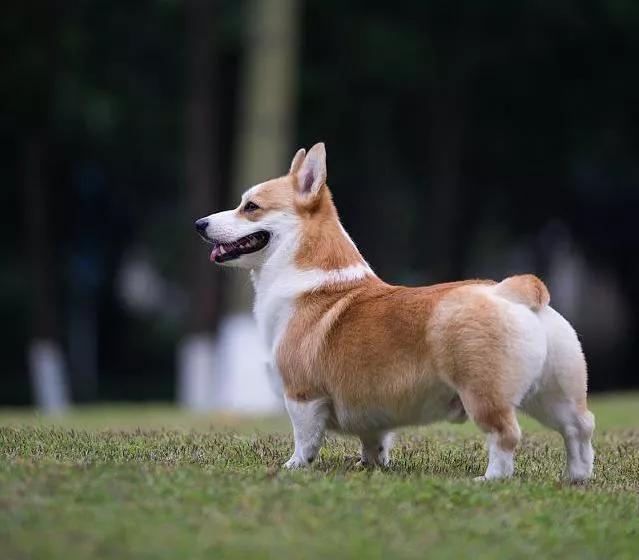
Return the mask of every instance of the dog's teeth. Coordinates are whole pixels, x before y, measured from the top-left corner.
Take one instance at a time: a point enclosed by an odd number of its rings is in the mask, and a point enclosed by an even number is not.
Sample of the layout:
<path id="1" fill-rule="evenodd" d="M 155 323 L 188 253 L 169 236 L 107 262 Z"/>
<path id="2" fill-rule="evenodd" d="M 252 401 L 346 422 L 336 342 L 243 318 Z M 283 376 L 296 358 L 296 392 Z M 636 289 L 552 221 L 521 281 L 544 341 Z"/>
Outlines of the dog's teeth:
<path id="1" fill-rule="evenodd" d="M 225 254 L 226 250 L 225 252 L 224 246 L 220 246 L 220 250 L 219 251 L 221 255 Z"/>

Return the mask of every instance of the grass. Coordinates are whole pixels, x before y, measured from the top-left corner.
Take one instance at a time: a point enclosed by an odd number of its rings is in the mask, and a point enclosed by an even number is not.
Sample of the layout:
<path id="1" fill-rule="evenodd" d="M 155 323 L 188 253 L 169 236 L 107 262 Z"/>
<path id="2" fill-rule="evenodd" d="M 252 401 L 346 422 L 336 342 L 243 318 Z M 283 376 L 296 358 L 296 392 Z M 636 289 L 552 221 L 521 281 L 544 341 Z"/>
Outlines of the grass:
<path id="1" fill-rule="evenodd" d="M 470 426 L 441 425 L 402 432 L 393 454 L 391 470 L 360 470 L 355 467 L 356 440 L 331 437 L 311 470 L 291 473 L 279 468 L 293 450 L 287 425 L 279 418 L 251 422 L 227 416 L 190 415 L 168 407 L 93 407 L 81 409 L 66 417 L 53 419 L 15 410 L 0 412 L 0 559 L 43 558 L 192 558 L 480 558 L 639 558 L 639 395 L 625 394 L 592 399 L 599 426 L 595 442 L 597 457 L 595 477 L 587 486 L 570 486 L 559 479 L 564 457 L 559 437 L 526 421 L 514 481 L 478 484 L 469 479 L 483 472 L 486 460 L 482 437 Z"/>

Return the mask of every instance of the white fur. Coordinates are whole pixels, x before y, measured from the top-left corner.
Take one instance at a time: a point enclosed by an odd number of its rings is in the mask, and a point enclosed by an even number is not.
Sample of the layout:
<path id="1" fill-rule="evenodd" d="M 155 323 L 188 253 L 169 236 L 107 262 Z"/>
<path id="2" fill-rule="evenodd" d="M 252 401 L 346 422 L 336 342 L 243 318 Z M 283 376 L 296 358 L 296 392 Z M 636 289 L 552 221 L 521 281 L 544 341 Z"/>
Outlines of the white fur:
<path id="1" fill-rule="evenodd" d="M 479 480 L 487 480 L 503 478 L 512 476 L 514 472 L 514 452 L 501 449 L 497 443 L 496 438 L 494 434 L 490 434 L 487 439 L 489 460 L 488 466 L 485 475 Z"/>
<path id="2" fill-rule="evenodd" d="M 322 442 L 326 425 L 329 415 L 329 409 L 326 401 L 321 399 L 305 402 L 296 401 L 285 398 L 286 407 L 293 425 L 295 446 L 294 453 L 284 466 L 285 468 L 292 469 L 303 467 L 313 462 L 316 457 Z"/>
<path id="3" fill-rule="evenodd" d="M 517 371 L 519 390 L 512 397 L 512 405 L 518 407 L 524 397 L 530 390 L 533 385 L 538 382 L 542 374 L 547 355 L 547 336 L 545 330 L 536 313 L 530 310 L 528 306 L 510 301 L 494 294 L 494 286 L 486 287 L 482 286 L 477 288 L 491 295 L 493 301 L 498 303 L 504 322 L 509 328 L 510 337 L 507 350 L 510 355 L 509 361 Z"/>
<path id="4" fill-rule="evenodd" d="M 292 231 L 296 231 L 299 226 L 299 219 L 295 213 L 282 210 L 269 212 L 258 224 L 244 218 L 238 213 L 238 209 L 211 214 L 205 218 L 209 223 L 204 233 L 207 237 L 223 243 L 228 243 L 261 230 L 269 231 L 271 237 L 267 245 L 261 250 L 253 253 L 241 255 L 240 257 L 222 264 L 226 266 L 251 269 L 260 268 L 280 247 L 282 238 L 289 238 Z M 250 189 L 243 197 L 241 207 L 249 197 Z"/>
<path id="5" fill-rule="evenodd" d="M 543 424 L 560 432 L 564 439 L 567 455 L 566 476 L 573 481 L 585 480 L 592 475 L 594 456 L 591 440 L 595 425 L 594 416 L 588 411 L 582 412 L 575 399 L 576 395 L 582 394 L 585 386 L 585 362 L 577 336 L 571 325 L 558 313 L 549 306 L 539 311 L 538 316 L 547 337 L 547 357 L 542 370 L 540 378 L 525 397 L 521 405 L 522 409 Z"/>

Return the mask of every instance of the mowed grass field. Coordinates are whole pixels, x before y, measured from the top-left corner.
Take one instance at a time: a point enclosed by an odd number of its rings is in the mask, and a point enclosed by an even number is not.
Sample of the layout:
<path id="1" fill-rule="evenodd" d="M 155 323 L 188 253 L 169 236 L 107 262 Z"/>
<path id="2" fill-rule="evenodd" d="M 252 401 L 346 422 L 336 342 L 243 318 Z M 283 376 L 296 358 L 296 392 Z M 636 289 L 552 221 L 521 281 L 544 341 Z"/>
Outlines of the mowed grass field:
<path id="1" fill-rule="evenodd" d="M 595 478 L 587 485 L 571 486 L 560 479 L 564 458 L 560 437 L 523 418 L 524 435 L 517 459 L 515 479 L 506 482 L 476 483 L 471 478 L 483 473 L 487 461 L 482 437 L 469 423 L 460 427 L 444 424 L 401 432 L 388 470 L 361 470 L 355 466 L 357 443 L 352 438 L 331 437 L 310 470 L 289 472 L 279 468 L 292 452 L 292 440 L 286 419 L 239 420 L 230 416 L 190 415 L 162 405 L 79 408 L 66 417 L 51 419 L 20 411 L 0 411 L 0 559 L 164 558 L 168 559 L 283 558 L 620 558 L 639 559 L 639 394 L 593 397 L 591 406 L 597 417 Z"/>

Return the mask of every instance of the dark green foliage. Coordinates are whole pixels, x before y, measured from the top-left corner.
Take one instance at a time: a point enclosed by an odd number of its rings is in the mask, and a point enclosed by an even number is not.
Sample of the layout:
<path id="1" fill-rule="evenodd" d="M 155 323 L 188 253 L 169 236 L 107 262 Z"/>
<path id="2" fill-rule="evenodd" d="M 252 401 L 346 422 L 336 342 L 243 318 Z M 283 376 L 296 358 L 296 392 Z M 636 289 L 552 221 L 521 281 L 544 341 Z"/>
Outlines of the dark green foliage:
<path id="1" fill-rule="evenodd" d="M 634 0 L 575 2 L 413 0 L 396 5 L 378 1 L 308 0 L 302 10 L 296 145 L 306 146 L 323 139 L 328 146 L 329 178 L 343 222 L 375 270 L 388 281 L 416 284 L 477 276 L 499 277 L 525 271 L 549 277 L 553 227 L 561 224 L 589 267 L 613 283 L 605 289 L 617 290 L 625 321 L 608 339 L 576 313 L 572 319 L 583 336 L 595 390 L 636 385 L 639 261 L 633 257 L 639 242 L 635 215 L 639 200 L 639 72 L 639 11 Z M 28 1 L 7 3 L 0 27 L 3 46 L 0 80 L 0 206 L 6 211 L 0 223 L 0 312 L 9 319 L 0 333 L 6 348 L 0 372 L 13 381 L 0 397 L 5 404 L 29 402 L 24 355 L 32 329 L 28 318 L 34 299 L 29 287 L 24 241 L 23 160 L 25 139 L 34 129 L 45 128 L 48 147 L 46 167 L 48 240 L 52 247 L 50 276 L 60 320 L 60 340 L 68 338 L 69 307 L 78 294 L 73 258 L 82 249 L 96 259 L 99 348 L 99 398 L 159 399 L 173 396 L 174 347 L 185 331 L 184 250 L 192 236 L 192 217 L 185 211 L 184 135 L 186 51 L 184 5 L 179 0 L 91 1 L 60 3 Z M 239 69 L 243 59 L 244 23 L 241 2 L 216 2 L 216 65 L 211 70 L 216 88 L 218 191 L 228 191 L 238 119 Z M 135 313 L 125 307 L 117 293 L 117 279 L 125 256 L 142 253 L 171 287 L 175 298 L 168 313 Z M 87 203 L 76 191 L 77 177 L 87 168 L 98 172 L 104 191 Z M 225 281 L 245 282 L 244 277 L 224 275 Z"/>

